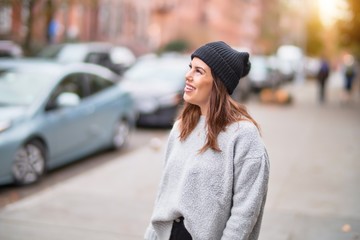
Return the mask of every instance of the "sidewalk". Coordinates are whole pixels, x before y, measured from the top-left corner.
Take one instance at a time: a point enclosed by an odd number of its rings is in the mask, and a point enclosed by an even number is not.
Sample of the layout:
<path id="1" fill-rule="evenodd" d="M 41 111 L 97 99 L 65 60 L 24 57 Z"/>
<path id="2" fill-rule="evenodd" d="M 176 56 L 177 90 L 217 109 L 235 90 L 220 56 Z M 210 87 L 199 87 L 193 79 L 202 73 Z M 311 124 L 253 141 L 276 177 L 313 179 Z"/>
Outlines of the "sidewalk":
<path id="1" fill-rule="evenodd" d="M 111 239 L 140 239 L 148 223 L 152 208 L 152 204 L 160 175 L 162 151 L 146 146 L 138 151 L 130 153 L 104 165 L 97 169 L 90 171 L 59 184 L 38 194 L 7 206 L 0 213 L 0 240 L 17 239 L 49 240 L 54 239 L 100 239 L 104 240 Z"/>
<path id="2" fill-rule="evenodd" d="M 272 107 L 267 111 L 262 108 L 255 111 L 255 118 L 262 122 L 263 135 L 269 151 L 271 166 L 271 174 L 268 199 L 260 239 L 265 240 L 327 240 L 360 239 L 360 151 L 359 147 L 360 139 L 360 99 L 357 94 L 355 102 L 350 105 L 342 105 L 339 99 L 341 95 L 341 82 L 336 75 L 330 79 L 326 104 L 320 105 L 317 101 L 317 90 L 315 82 L 309 82 L 304 85 L 289 87 L 295 99 L 294 105 L 288 108 Z"/>
<path id="3" fill-rule="evenodd" d="M 350 106 L 340 106 L 337 101 L 338 92 L 334 84 L 330 90 L 328 103 L 322 106 L 316 104 L 316 89 L 313 82 L 297 85 L 288 88 L 294 95 L 295 103 L 291 106 L 262 105 L 253 101 L 248 104 L 249 112 L 261 123 L 263 137 L 269 151 L 271 166 L 271 174 L 267 201 L 260 240 L 319 240 L 360 239 L 360 192 L 359 188 L 360 178 L 360 100 Z M 63 182 L 40 193 L 11 204 L 0 210 L 0 240 L 60 240 L 64 239 L 111 240 L 141 240 L 149 220 L 162 168 L 163 154 L 166 139 L 160 139 L 162 148 L 158 149 L 150 144 L 99 167 Z"/>

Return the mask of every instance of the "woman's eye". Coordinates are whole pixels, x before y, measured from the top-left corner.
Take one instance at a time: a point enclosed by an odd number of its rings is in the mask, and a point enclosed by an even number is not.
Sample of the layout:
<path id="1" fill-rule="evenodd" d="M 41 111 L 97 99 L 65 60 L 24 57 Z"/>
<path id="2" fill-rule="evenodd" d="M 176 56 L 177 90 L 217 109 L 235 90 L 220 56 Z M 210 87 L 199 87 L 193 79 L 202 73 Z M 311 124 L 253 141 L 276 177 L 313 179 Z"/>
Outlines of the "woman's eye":
<path id="1" fill-rule="evenodd" d="M 200 69 L 196 69 L 195 71 L 200 74 L 202 74 L 202 71 Z"/>

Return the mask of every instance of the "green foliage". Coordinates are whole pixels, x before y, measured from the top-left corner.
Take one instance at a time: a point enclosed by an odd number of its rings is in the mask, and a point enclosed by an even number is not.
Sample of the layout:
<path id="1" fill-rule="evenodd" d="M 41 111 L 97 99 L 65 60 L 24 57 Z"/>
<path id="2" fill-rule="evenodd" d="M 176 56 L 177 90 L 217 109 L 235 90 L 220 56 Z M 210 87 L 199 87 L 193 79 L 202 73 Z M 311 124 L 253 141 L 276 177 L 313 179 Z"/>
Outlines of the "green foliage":
<path id="1" fill-rule="evenodd" d="M 347 6 L 348 15 L 339 20 L 337 24 L 339 32 L 340 44 L 342 47 L 346 47 L 350 49 L 355 56 L 360 59 L 360 0 L 347 0 L 348 8 Z"/>
<path id="2" fill-rule="evenodd" d="M 269 54 L 269 55 L 275 52 L 277 48 L 280 44 L 281 38 L 280 33 L 279 35 L 280 30 L 278 26 L 280 21 L 280 11 L 282 10 L 282 6 L 284 5 L 280 4 L 278 0 L 266 0 L 268 1 L 264 1 L 264 9 L 266 9 L 266 14 L 262 15 L 262 20 L 260 25 L 261 29 L 260 34 L 262 41 L 264 45 L 264 54 Z"/>
<path id="3" fill-rule="evenodd" d="M 318 11 L 312 11 L 307 21 L 306 26 L 306 33 L 307 37 L 306 44 L 306 54 L 312 56 L 317 56 L 321 54 L 324 48 L 323 43 L 322 36 L 323 30 L 323 26 L 320 19 Z"/>
<path id="4" fill-rule="evenodd" d="M 178 40 L 174 40 L 166 44 L 164 47 L 160 49 L 160 53 L 165 52 L 183 52 L 187 51 L 189 47 L 189 43 L 185 40 L 179 39 Z"/>

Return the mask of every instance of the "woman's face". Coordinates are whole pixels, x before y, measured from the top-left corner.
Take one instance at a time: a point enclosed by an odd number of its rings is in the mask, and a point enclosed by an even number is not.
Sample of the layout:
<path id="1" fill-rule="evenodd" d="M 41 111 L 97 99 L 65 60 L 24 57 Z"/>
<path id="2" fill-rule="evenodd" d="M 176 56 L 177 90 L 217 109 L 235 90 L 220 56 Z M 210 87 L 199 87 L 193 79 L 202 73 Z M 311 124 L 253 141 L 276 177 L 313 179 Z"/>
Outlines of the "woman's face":
<path id="1" fill-rule="evenodd" d="M 183 97 L 186 102 L 199 106 L 201 110 L 202 115 L 206 115 L 208 108 L 209 108 L 210 96 L 213 84 L 213 79 L 210 67 L 200 59 L 196 57 L 194 57 L 191 62 L 189 66 L 190 68 L 186 75 L 186 85 L 184 91 L 184 95 Z"/>

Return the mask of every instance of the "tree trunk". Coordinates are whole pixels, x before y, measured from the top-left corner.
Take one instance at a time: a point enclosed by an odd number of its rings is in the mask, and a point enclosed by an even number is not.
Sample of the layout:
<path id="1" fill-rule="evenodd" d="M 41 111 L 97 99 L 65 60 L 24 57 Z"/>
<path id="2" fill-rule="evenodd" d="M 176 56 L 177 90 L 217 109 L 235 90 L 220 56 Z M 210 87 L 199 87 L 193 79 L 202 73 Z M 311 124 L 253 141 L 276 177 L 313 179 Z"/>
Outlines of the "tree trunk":
<path id="1" fill-rule="evenodd" d="M 34 19 L 33 11 L 35 4 L 35 0 L 26 0 L 22 2 L 25 4 L 28 9 L 29 15 L 28 14 L 27 25 L 27 32 L 25 38 L 24 49 L 25 55 L 29 55 L 32 53 L 31 49 L 32 51 L 33 31 L 33 17 Z"/>

